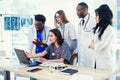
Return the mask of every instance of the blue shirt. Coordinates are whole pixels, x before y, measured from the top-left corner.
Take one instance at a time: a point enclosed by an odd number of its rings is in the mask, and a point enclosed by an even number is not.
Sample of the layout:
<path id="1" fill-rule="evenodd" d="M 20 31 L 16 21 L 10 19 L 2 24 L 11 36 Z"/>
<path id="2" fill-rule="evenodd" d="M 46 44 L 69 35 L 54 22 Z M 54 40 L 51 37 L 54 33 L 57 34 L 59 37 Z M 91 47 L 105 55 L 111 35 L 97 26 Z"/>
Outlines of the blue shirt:
<path id="1" fill-rule="evenodd" d="M 46 48 L 39 46 L 41 45 L 36 45 L 36 53 L 39 53 L 44 51 L 45 49 Z M 43 38 L 42 33 L 38 31 L 37 32 L 37 39 L 39 39 L 42 43 Z"/>

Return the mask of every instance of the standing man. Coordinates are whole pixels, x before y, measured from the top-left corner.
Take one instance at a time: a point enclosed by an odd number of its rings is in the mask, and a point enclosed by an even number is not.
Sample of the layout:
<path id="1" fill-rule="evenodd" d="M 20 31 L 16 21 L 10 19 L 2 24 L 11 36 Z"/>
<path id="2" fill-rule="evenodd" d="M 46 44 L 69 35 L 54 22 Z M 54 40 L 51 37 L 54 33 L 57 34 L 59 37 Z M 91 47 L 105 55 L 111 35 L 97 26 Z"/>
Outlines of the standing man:
<path id="1" fill-rule="evenodd" d="M 90 41 L 91 43 L 92 37 L 92 28 L 95 27 L 95 20 L 92 16 L 88 11 L 88 5 L 84 2 L 82 2 L 78 4 L 76 9 L 78 17 L 80 18 L 80 22 L 78 28 L 78 66 L 86 67 L 90 68 L 94 68 L 95 64 L 94 65 L 95 61 L 95 55 L 93 51 L 93 50 L 88 48 Z"/>
<path id="2" fill-rule="evenodd" d="M 32 53 L 40 53 L 44 51 L 47 46 L 48 46 L 49 42 L 48 36 L 50 28 L 45 25 L 45 23 L 46 19 L 44 15 L 40 14 L 36 14 L 38 15 L 35 15 L 35 26 L 31 27 L 30 28 L 29 34 L 28 37 L 29 44 L 28 42 L 29 46 L 29 52 Z"/>

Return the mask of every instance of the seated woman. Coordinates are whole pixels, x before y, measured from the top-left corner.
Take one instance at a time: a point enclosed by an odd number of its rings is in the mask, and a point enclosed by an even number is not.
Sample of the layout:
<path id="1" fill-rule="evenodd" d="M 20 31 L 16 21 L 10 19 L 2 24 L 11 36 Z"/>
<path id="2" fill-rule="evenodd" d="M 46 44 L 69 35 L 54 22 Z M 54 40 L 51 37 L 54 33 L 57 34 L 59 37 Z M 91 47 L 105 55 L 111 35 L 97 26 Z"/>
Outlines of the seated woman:
<path id="1" fill-rule="evenodd" d="M 69 63 L 71 56 L 70 49 L 67 43 L 65 42 L 64 41 L 64 40 L 61 35 L 60 31 L 57 29 L 53 29 L 49 31 L 49 36 L 51 44 L 46 48 L 46 50 L 41 53 L 35 54 L 26 53 L 27 57 L 30 58 L 39 58 L 40 56 L 40 60 L 43 62 L 63 62 L 67 64 Z M 46 55 L 49 55 L 49 59 L 46 59 L 42 57 Z"/>

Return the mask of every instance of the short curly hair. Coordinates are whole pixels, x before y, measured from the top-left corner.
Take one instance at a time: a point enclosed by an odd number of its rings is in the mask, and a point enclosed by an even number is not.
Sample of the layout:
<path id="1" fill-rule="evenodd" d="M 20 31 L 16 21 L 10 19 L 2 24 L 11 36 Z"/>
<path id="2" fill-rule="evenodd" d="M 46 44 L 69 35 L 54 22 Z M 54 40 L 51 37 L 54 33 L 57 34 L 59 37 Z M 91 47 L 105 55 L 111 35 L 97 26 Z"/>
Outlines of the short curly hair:
<path id="1" fill-rule="evenodd" d="M 37 14 L 36 16 L 35 14 L 35 21 L 42 21 L 42 23 L 45 23 L 46 19 L 46 17 L 45 16 L 41 14 Z"/>

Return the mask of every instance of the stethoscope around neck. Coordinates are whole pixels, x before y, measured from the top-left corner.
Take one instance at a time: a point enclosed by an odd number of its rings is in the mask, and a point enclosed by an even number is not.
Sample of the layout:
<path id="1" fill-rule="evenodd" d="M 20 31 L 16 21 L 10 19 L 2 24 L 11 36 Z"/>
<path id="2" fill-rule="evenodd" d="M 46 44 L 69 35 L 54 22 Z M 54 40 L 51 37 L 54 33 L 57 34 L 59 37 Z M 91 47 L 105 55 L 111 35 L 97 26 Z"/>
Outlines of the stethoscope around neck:
<path id="1" fill-rule="evenodd" d="M 85 23 L 84 24 L 84 25 L 81 24 L 83 22 L 81 21 L 85 19 L 83 19 L 80 21 L 80 26 L 84 26 L 83 27 L 83 30 L 87 30 L 87 27 L 86 26 L 89 20 L 90 16 L 89 12 L 88 15 L 88 17 Z"/>
<path id="2" fill-rule="evenodd" d="M 55 46 L 56 45 L 52 44 L 52 56 L 58 55 L 56 56 L 59 57 L 61 53 L 62 46 L 60 46 L 58 51 L 57 51 L 55 55 Z"/>

